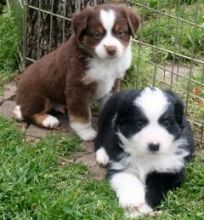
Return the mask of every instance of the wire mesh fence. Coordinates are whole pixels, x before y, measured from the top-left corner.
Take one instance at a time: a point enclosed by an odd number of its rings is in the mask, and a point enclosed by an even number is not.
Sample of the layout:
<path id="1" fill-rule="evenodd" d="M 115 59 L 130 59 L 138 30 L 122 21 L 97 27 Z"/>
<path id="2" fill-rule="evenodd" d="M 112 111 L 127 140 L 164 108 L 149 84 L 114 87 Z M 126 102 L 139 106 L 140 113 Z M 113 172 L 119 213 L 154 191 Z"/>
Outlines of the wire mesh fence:
<path id="1" fill-rule="evenodd" d="M 162 88 L 169 88 L 178 93 L 183 98 L 186 107 L 185 111 L 193 126 L 196 142 L 200 147 L 204 147 L 204 19 L 203 15 L 204 11 L 204 5 L 203 1 L 195 0 L 166 0 L 154 1 L 148 0 L 144 1 L 138 0 L 129 0 L 127 1 L 132 7 L 136 7 L 140 12 L 143 23 L 137 37 L 134 42 L 136 46 L 135 52 L 136 51 L 134 62 L 135 68 L 135 86 L 137 87 L 149 85 L 153 85 Z"/>
<path id="2" fill-rule="evenodd" d="M 51 51 L 67 40 L 71 32 L 71 15 L 75 12 L 81 10 L 88 5 L 94 5 L 104 3 L 123 3 L 136 8 L 141 16 L 142 24 L 137 36 L 133 41 L 133 63 L 124 80 L 124 89 L 143 87 L 149 85 L 157 86 L 161 88 L 169 88 L 176 92 L 183 98 L 186 107 L 185 111 L 193 126 L 196 142 L 199 147 L 204 147 L 204 16 L 204 5 L 203 0 L 111 0 L 107 1 L 103 0 L 44 0 L 27 0 L 22 2 L 24 18 L 23 45 L 22 50 L 23 58 L 23 62 L 25 66 Z"/>

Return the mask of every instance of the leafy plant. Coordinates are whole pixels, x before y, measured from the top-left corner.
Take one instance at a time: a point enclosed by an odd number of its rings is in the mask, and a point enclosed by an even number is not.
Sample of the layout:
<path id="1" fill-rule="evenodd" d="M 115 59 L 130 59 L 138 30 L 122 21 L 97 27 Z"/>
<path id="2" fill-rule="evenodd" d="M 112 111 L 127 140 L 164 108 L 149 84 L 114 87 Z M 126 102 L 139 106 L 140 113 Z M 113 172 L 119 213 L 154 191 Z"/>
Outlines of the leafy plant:
<path id="1" fill-rule="evenodd" d="M 14 18 L 12 14 L 13 13 L 5 13 L 1 15 L 0 16 L 0 66 L 0 88 L 7 82 L 12 79 L 15 75 L 16 69 L 18 68 L 17 63 L 18 49 L 20 38 L 19 30 L 17 26 Z"/>

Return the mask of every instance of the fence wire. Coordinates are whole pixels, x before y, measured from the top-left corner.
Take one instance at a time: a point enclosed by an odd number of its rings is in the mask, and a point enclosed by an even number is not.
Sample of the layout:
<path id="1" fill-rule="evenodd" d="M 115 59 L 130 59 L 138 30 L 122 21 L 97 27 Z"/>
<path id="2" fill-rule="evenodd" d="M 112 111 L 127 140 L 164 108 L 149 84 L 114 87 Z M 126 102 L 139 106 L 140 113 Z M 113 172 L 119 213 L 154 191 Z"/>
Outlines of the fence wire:
<path id="1" fill-rule="evenodd" d="M 196 142 L 200 147 L 204 148 L 204 43 L 204 20 L 203 16 L 204 10 L 204 5 L 203 1 L 195 0 L 177 0 L 168 0 L 153 1 L 149 0 L 127 0 L 126 3 L 137 8 L 142 19 L 142 27 L 136 39 L 134 39 L 135 49 L 136 55 L 134 61 L 136 65 L 136 71 L 135 88 L 142 87 L 149 85 L 157 86 L 161 88 L 169 88 L 174 91 L 182 97 L 185 103 L 185 112 L 193 126 Z M 163 7 L 166 3 L 167 9 Z"/>

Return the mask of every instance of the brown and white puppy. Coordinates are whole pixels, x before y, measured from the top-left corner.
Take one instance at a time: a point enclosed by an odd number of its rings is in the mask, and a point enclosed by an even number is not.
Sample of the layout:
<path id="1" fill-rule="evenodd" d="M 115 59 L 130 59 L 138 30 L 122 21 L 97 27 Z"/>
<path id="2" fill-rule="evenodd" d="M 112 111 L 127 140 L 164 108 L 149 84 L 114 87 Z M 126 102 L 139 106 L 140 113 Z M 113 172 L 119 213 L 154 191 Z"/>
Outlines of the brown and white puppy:
<path id="1" fill-rule="evenodd" d="M 91 8 L 91 7 L 85 9 L 81 12 L 74 15 L 72 20 L 73 24 L 73 33 L 69 40 L 61 45 L 59 48 L 45 56 L 27 68 L 20 78 L 18 85 L 16 104 L 14 112 L 16 118 L 20 120 L 29 120 L 40 126 L 48 128 L 56 128 L 59 124 L 58 119 L 47 113 L 54 104 L 66 105 L 68 111 L 71 127 L 80 138 L 84 140 L 92 140 L 96 137 L 96 132 L 91 125 L 91 117 L 90 104 L 92 100 L 103 98 L 109 94 L 116 83 L 118 79 L 122 79 L 126 71 L 130 67 L 131 61 L 131 37 L 134 37 L 139 25 L 139 19 L 137 14 L 130 9 L 123 6 L 105 5 L 102 5 Z"/>

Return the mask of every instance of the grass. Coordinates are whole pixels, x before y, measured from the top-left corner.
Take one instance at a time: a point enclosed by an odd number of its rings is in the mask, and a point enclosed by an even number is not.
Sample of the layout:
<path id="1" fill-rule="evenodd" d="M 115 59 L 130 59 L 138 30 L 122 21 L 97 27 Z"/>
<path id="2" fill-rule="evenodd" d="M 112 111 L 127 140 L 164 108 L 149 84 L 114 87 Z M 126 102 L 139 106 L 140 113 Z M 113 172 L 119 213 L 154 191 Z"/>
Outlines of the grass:
<path id="1" fill-rule="evenodd" d="M 87 169 L 84 165 L 77 163 L 73 163 L 62 166 L 60 162 L 61 157 L 69 158 L 74 151 L 79 151 L 82 147 L 78 139 L 60 136 L 50 136 L 42 140 L 37 144 L 29 144 L 24 140 L 24 136 L 15 126 L 11 121 L 0 118 L 0 147 L 1 145 L 0 159 L 1 163 L 0 168 L 0 219 L 73 219 L 114 219 L 121 214 L 121 210 L 117 206 L 116 200 L 107 183 L 105 182 L 97 182 L 90 177 Z"/>
<path id="2" fill-rule="evenodd" d="M 142 39 L 145 42 L 161 47 L 165 47 L 165 48 L 170 50 L 191 57 L 193 53 L 195 57 L 202 57 L 204 54 L 204 29 L 200 28 L 196 28 L 192 26 L 183 24 L 183 22 L 179 22 L 174 19 L 171 19 L 163 17 L 159 19 L 161 20 L 155 22 L 154 20 L 151 21 L 146 23 L 144 28 L 144 32 L 140 32 L 138 35 L 138 39 Z M 173 59 L 169 55 L 168 59 Z M 173 31 L 167 31 L 167 28 L 171 30 Z M 204 12 L 204 8 L 203 6 L 203 10 Z"/>
<path id="3" fill-rule="evenodd" d="M 64 164 L 60 163 L 61 157 L 65 157 L 71 160 L 73 152 L 84 149 L 79 140 L 75 138 L 66 136 L 50 136 L 43 139 L 38 143 L 32 144 L 26 142 L 23 133 L 19 131 L 14 122 L 5 119 L 0 116 L 0 147 L 1 145 L 0 157 L 0 219 L 24 220 L 33 219 L 74 219 L 94 220 L 99 219 L 103 220 L 118 219 L 123 219 L 123 210 L 119 208 L 116 197 L 109 185 L 106 181 L 97 181 L 92 178 L 87 167 L 79 163 L 75 162 Z M 156 220 L 165 219 L 194 219 L 196 220 L 203 219 L 204 193 L 204 176 L 203 167 L 204 161 L 202 156 L 197 156 L 192 163 L 188 165 L 186 180 L 182 187 L 173 192 L 170 192 L 167 197 L 159 208 L 162 212 L 159 216 L 155 217 Z M 147 217 L 140 219 L 151 219 Z"/>

